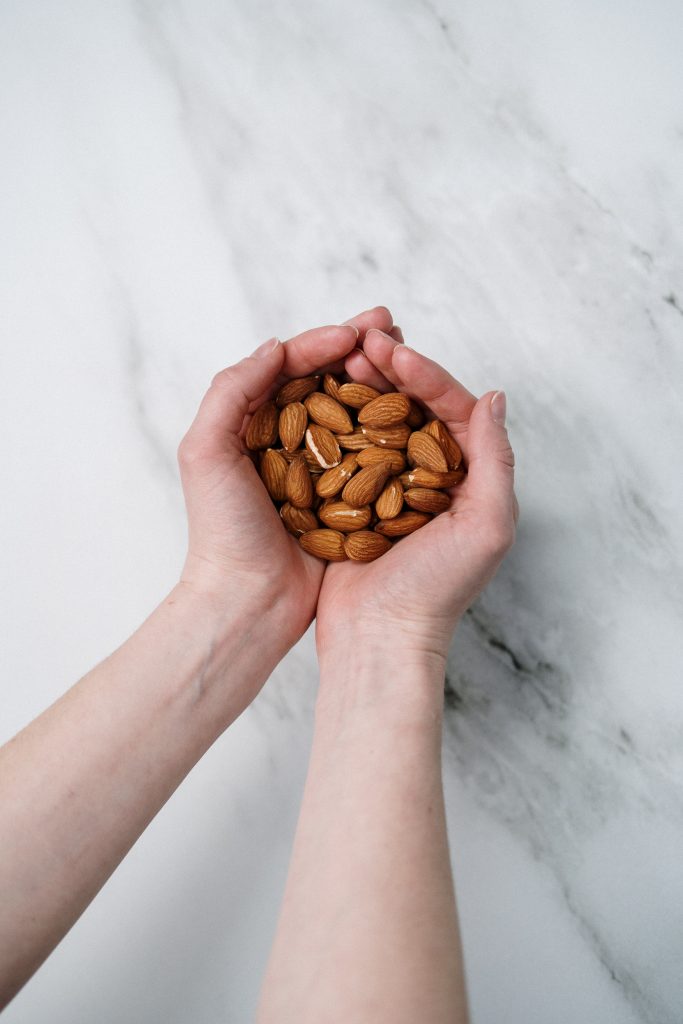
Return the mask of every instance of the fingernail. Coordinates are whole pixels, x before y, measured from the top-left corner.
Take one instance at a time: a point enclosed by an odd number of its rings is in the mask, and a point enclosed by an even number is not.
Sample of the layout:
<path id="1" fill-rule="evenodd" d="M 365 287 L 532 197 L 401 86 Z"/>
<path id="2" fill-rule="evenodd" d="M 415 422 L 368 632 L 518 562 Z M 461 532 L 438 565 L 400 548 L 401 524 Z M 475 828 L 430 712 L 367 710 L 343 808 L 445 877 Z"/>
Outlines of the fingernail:
<path id="1" fill-rule="evenodd" d="M 252 353 L 252 357 L 264 357 L 273 351 L 280 343 L 280 339 L 276 337 L 273 337 L 263 343 Z"/>
<path id="2" fill-rule="evenodd" d="M 492 397 L 490 406 L 491 416 L 496 423 L 501 426 L 505 426 L 506 412 L 506 396 L 504 391 L 499 390 Z"/>
<path id="3" fill-rule="evenodd" d="M 347 326 L 352 327 L 352 328 L 356 333 L 356 341 L 358 338 L 360 333 L 358 328 L 354 325 L 348 324 L 342 326 Z"/>

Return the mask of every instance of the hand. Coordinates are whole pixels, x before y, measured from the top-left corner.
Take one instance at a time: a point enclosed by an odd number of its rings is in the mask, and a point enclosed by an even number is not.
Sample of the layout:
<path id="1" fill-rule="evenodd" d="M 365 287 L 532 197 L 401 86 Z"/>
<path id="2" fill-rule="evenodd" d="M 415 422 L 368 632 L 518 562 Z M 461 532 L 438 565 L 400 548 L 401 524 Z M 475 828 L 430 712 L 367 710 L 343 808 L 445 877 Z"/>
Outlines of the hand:
<path id="1" fill-rule="evenodd" d="M 209 598 L 232 615 L 239 609 L 257 617 L 269 614 L 268 626 L 281 634 L 283 653 L 296 642 L 311 622 L 324 570 L 323 563 L 305 554 L 295 539 L 286 532 L 242 440 L 252 412 L 276 392 L 286 379 L 329 370 L 333 372 L 343 369 L 343 360 L 371 327 L 392 330 L 392 316 L 385 307 L 377 307 L 348 320 L 345 325 L 322 327 L 305 332 L 283 343 L 274 338 L 234 365 L 216 374 L 191 426 L 179 445 L 178 457 L 188 516 L 189 536 L 188 551 L 180 583 Z"/>
<path id="2" fill-rule="evenodd" d="M 363 641 L 381 647 L 404 648 L 445 658 L 456 621 L 494 574 L 514 540 L 517 508 L 513 490 L 514 457 L 504 425 L 505 396 L 491 391 L 478 400 L 439 365 L 402 344 L 395 330 L 393 338 L 377 329 L 367 333 L 361 350 L 353 351 L 345 361 L 345 369 L 352 378 L 385 391 L 396 388 L 418 399 L 446 424 L 463 451 L 468 470 L 465 480 L 451 491 L 452 507 L 411 535 L 400 540 L 388 553 L 372 563 L 330 563 L 326 569 L 317 608 L 317 642 L 320 655 Z"/>

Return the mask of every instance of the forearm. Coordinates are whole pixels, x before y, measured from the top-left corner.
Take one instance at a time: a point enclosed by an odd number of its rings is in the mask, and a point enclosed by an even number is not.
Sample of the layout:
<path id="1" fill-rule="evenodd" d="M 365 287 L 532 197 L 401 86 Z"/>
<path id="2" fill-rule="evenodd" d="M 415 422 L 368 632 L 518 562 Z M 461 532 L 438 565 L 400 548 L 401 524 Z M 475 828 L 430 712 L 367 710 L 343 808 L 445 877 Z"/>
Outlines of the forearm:
<path id="1" fill-rule="evenodd" d="M 399 1024 L 419 1020 L 429 1024 L 465 1021 L 466 1011 L 460 946 L 445 823 L 441 774 L 441 737 L 444 670 L 437 660 L 410 658 L 351 644 L 338 656 L 323 660 L 310 766 L 279 926 L 262 994 L 259 1024 L 295 1020 L 304 1024 L 318 1020 Z"/>
<path id="2" fill-rule="evenodd" d="M 76 920 L 183 778 L 216 738 L 244 708 L 266 679 L 277 657 L 251 634 L 253 627 L 239 612 L 225 613 L 178 585 L 129 640 L 75 685 L 65 695 L 0 750 L 0 892 L 0 1007 L 22 986 Z"/>

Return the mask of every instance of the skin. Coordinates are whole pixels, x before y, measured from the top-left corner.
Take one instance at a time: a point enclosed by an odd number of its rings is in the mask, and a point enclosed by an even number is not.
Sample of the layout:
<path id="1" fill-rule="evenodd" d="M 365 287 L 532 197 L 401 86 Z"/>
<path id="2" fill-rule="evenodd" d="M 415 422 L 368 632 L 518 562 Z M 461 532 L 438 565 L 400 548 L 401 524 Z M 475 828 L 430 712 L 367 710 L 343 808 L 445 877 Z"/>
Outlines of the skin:
<path id="1" fill-rule="evenodd" d="M 515 534 L 511 454 L 504 429 L 491 418 L 491 394 L 476 400 L 438 366 L 406 348 L 387 308 L 376 306 L 341 325 L 318 328 L 281 343 L 274 341 L 216 375 L 177 453 L 188 514 L 188 554 L 178 583 L 131 638 L 0 750 L 0 1004 L 5 1005 L 49 955 L 197 760 L 254 698 L 278 662 L 304 632 L 316 614 L 321 677 L 311 764 L 281 917 L 259 1009 L 259 1021 L 465 1020 L 466 1006 L 440 776 L 443 669 L 450 636 L 459 615 L 492 575 Z M 405 540 L 377 563 L 328 565 L 305 553 L 285 531 L 241 442 L 252 411 L 285 381 L 323 368 L 381 387 L 407 386 L 450 426 L 469 460 L 468 481 L 453 493 L 453 510 Z"/>

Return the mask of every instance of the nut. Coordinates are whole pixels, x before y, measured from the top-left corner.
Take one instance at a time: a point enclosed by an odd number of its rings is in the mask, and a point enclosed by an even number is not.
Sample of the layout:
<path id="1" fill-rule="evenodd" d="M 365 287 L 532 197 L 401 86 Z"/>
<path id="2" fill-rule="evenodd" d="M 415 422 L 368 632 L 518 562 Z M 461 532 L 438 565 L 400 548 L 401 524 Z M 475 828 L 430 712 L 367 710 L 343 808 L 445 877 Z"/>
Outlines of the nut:
<path id="1" fill-rule="evenodd" d="M 345 553 L 349 559 L 364 562 L 369 562 L 386 553 L 392 546 L 391 540 L 373 531 L 363 530 L 358 532 L 349 534 L 344 541 Z"/>
<path id="2" fill-rule="evenodd" d="M 358 456 L 351 451 L 343 457 L 340 464 L 325 471 L 318 479 L 315 486 L 317 494 L 324 498 L 331 498 L 340 492 L 353 474 L 357 466 Z"/>
<path id="3" fill-rule="evenodd" d="M 328 469 L 339 464 L 341 460 L 341 451 L 338 443 L 331 431 L 327 428 L 313 423 L 305 432 L 305 440 L 307 449 L 323 469 Z"/>
<path id="4" fill-rule="evenodd" d="M 358 416 L 358 421 L 363 425 L 375 428 L 391 427 L 403 423 L 410 412 L 410 399 L 406 395 L 399 392 L 390 392 L 379 396 L 363 406 L 360 410 Z"/>
<path id="5" fill-rule="evenodd" d="M 332 373 L 326 373 L 323 378 L 323 389 L 326 394 L 337 401 L 340 401 L 339 394 L 340 388 L 340 384 L 337 378 Z"/>
<path id="6" fill-rule="evenodd" d="M 408 459 L 411 465 L 420 467 L 438 472 L 447 472 L 449 468 L 445 453 L 435 438 L 423 431 L 415 431 L 409 436 L 407 447 Z"/>
<path id="7" fill-rule="evenodd" d="M 410 427 L 407 424 L 403 423 L 392 426 L 377 428 L 366 425 L 362 427 L 362 431 L 368 441 L 375 445 L 391 449 L 405 449 L 407 443 L 411 433 Z"/>
<path id="8" fill-rule="evenodd" d="M 435 419 L 426 424 L 422 429 L 423 432 L 427 433 L 435 439 L 442 449 L 446 458 L 449 470 L 455 470 L 460 466 L 462 459 L 462 453 L 459 446 L 442 421 Z"/>
<path id="9" fill-rule="evenodd" d="M 443 489 L 452 487 L 461 481 L 465 475 L 463 470 L 443 472 L 437 472 L 419 467 L 417 467 L 401 474 L 399 478 L 404 488 L 409 488 L 414 486 Z"/>
<path id="10" fill-rule="evenodd" d="M 313 503 L 313 486 L 311 476 L 303 456 L 300 456 L 288 465 L 285 481 L 286 498 L 296 508 L 310 508 Z"/>
<path id="11" fill-rule="evenodd" d="M 305 406 L 299 402 L 291 402 L 284 406 L 280 413 L 278 427 L 280 438 L 285 449 L 289 452 L 295 451 L 301 443 L 308 423 L 308 416 Z"/>
<path id="12" fill-rule="evenodd" d="M 305 532 L 315 530 L 318 526 L 318 522 L 314 513 L 309 509 L 299 509 L 292 506 L 289 502 L 285 502 L 280 509 L 280 515 L 286 527 L 294 536 L 298 537 Z"/>
<path id="13" fill-rule="evenodd" d="M 308 377 L 295 378 L 285 383 L 279 390 L 276 396 L 276 405 L 281 408 L 292 402 L 301 402 L 311 393 L 317 389 L 320 380 L 320 376 L 306 376 Z"/>
<path id="14" fill-rule="evenodd" d="M 345 486 L 342 492 L 342 500 L 355 507 L 360 507 L 372 503 L 380 494 L 389 475 L 389 471 L 385 465 L 380 464 L 360 469 L 349 481 Z"/>
<path id="15" fill-rule="evenodd" d="M 272 499 L 280 502 L 286 498 L 285 480 L 288 468 L 288 463 L 282 455 L 271 447 L 261 453 L 259 472 L 262 480 Z"/>
<path id="16" fill-rule="evenodd" d="M 268 400 L 254 412 L 248 426 L 245 437 L 245 442 L 248 449 L 253 450 L 266 449 L 271 447 L 275 444 L 278 434 L 278 411 L 274 402 Z"/>
<path id="17" fill-rule="evenodd" d="M 351 407 L 358 410 L 362 408 L 374 399 L 379 397 L 381 393 L 371 386 L 355 382 L 341 384 L 337 397 L 338 400 Z"/>
<path id="18" fill-rule="evenodd" d="M 370 504 L 359 507 L 354 507 L 343 501 L 328 502 L 318 510 L 318 518 L 328 527 L 346 533 L 366 528 L 370 523 L 372 516 Z"/>
<path id="19" fill-rule="evenodd" d="M 314 392 L 307 397 L 304 404 L 311 420 L 337 434 L 346 434 L 353 432 L 353 424 L 347 411 L 340 403 L 326 394 L 318 392 Z"/>
<path id="20" fill-rule="evenodd" d="M 392 473 L 400 473 L 406 468 L 406 462 L 404 456 L 399 450 L 382 448 L 378 446 L 370 446 L 360 451 L 357 457 L 359 466 L 363 467 L 381 463 L 387 466 Z"/>
<path id="21" fill-rule="evenodd" d="M 302 534 L 299 539 L 299 543 L 308 553 L 329 561 L 342 561 L 346 559 L 343 534 L 336 530 L 324 528 L 325 529 L 314 529 Z"/>
<path id="22" fill-rule="evenodd" d="M 440 490 L 429 488 L 414 487 L 407 489 L 403 495 L 406 504 L 411 508 L 418 511 L 429 513 L 438 514 L 448 510 L 451 504 L 451 500 L 448 494 Z M 382 518 L 389 518 L 387 515 Z"/>
<path id="23" fill-rule="evenodd" d="M 403 487 L 397 477 L 392 477 L 387 482 L 375 502 L 375 509 L 378 516 L 381 520 L 391 519 L 396 517 L 402 510 L 404 499 Z M 441 494 L 443 492 L 433 492 Z"/>
<path id="24" fill-rule="evenodd" d="M 382 520 L 376 524 L 374 528 L 376 532 L 387 537 L 399 537 L 412 533 L 423 526 L 430 521 L 431 516 L 427 514 L 411 510 L 400 513 L 397 517 L 392 519 Z"/>

